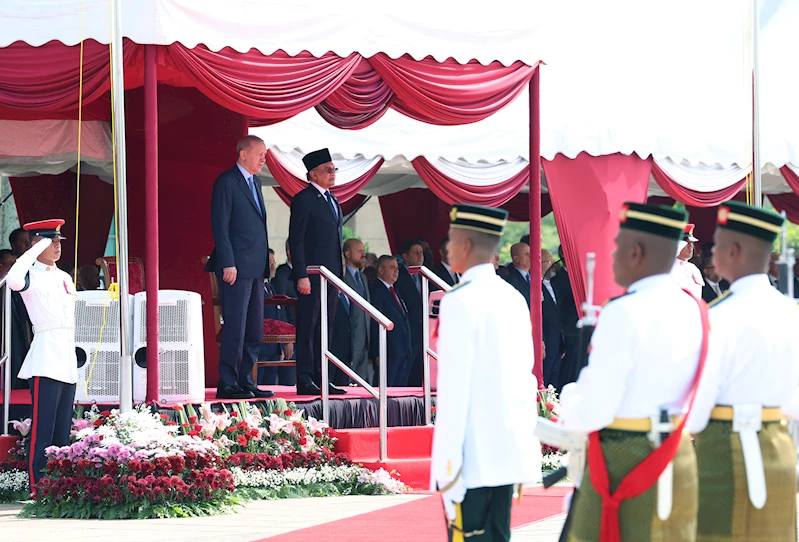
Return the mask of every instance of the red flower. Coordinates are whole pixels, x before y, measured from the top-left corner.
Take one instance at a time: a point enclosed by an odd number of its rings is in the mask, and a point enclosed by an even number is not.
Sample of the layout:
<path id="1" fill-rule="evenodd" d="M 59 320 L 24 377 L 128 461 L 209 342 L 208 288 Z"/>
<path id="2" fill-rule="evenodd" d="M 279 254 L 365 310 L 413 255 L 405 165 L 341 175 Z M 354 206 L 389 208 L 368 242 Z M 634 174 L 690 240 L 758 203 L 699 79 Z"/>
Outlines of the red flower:
<path id="1" fill-rule="evenodd" d="M 114 461 L 110 461 L 103 464 L 103 470 L 105 475 L 114 475 L 118 474 L 118 464 Z"/>
<path id="2" fill-rule="evenodd" d="M 243 435 L 238 435 L 237 437 L 237 441 L 240 446 L 246 446 L 247 442 L 247 440 L 245 436 Z"/>
<path id="3" fill-rule="evenodd" d="M 170 426 L 176 426 L 177 424 L 176 422 L 172 421 L 167 421 L 165 425 Z"/>
<path id="4" fill-rule="evenodd" d="M 236 431 L 236 427 L 234 426 L 230 426 L 232 427 L 228 427 L 226 430 L 227 433 L 232 433 Z"/>
<path id="5" fill-rule="evenodd" d="M 537 402 L 543 402 L 543 400 L 540 394 L 536 394 Z"/>
<path id="6" fill-rule="evenodd" d="M 47 468 L 48 472 L 53 472 L 57 469 L 59 468 L 59 461 L 55 460 L 49 460 L 47 464 Z"/>
<path id="7" fill-rule="evenodd" d="M 163 420 L 168 420 L 169 418 L 170 417 L 166 414 L 160 414 L 160 418 Z"/>
<path id="8" fill-rule="evenodd" d="M 288 409 L 284 411 L 284 415 L 287 417 L 291 417 L 293 415 L 293 411 L 289 409 Z"/>
<path id="9" fill-rule="evenodd" d="M 552 410 L 554 409 L 554 405 L 551 403 L 546 403 L 546 408 L 551 411 Z"/>
<path id="10" fill-rule="evenodd" d="M 299 439 L 299 444 L 302 445 L 306 445 L 307 443 L 307 438 L 304 436 Z"/>
<path id="11" fill-rule="evenodd" d="M 553 416 L 548 419 L 553 422 L 557 422 L 558 420 L 559 419 Z"/>
<path id="12" fill-rule="evenodd" d="M 104 417 L 108 417 L 111 416 L 111 411 L 109 410 L 105 410 L 100 412 L 100 415 Z"/>
<path id="13" fill-rule="evenodd" d="M 322 431 L 316 431 L 314 434 L 315 437 L 317 438 L 321 438 L 323 436 L 321 432 Z"/>
<path id="14" fill-rule="evenodd" d="M 133 472 L 138 472 L 141 470 L 142 466 L 141 462 L 137 460 L 133 459 L 135 460 L 131 460 L 128 464 L 129 469 Z"/>
<path id="15" fill-rule="evenodd" d="M 258 437 L 259 433 L 258 429 L 251 429 L 247 434 L 247 435 L 249 438 L 253 438 Z"/>
<path id="16" fill-rule="evenodd" d="M 194 424 L 198 423 L 197 422 L 197 416 L 190 416 L 189 419 L 189 423 Z"/>
<path id="17" fill-rule="evenodd" d="M 238 417 L 238 413 L 236 411 L 232 411 L 234 412 L 231 412 L 230 416 L 234 418 L 237 418 Z"/>
<path id="18" fill-rule="evenodd" d="M 89 460 L 85 459 L 80 459 L 77 463 L 77 469 L 82 470 L 91 467 L 91 463 Z"/>
<path id="19" fill-rule="evenodd" d="M 173 409 L 176 411 L 182 411 L 184 410 L 182 405 L 178 404 L 177 404 L 173 406 Z"/>
<path id="20" fill-rule="evenodd" d="M 96 427 L 103 425 L 104 421 L 100 418 L 98 418 L 98 419 L 94 421 L 93 425 Z"/>

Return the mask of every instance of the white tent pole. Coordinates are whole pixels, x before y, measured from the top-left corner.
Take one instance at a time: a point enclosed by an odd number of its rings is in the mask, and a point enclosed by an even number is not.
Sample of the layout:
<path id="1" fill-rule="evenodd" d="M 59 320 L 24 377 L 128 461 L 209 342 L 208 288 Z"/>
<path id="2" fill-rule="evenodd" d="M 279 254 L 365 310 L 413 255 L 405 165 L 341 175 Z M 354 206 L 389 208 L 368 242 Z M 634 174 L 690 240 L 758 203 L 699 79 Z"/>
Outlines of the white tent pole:
<path id="1" fill-rule="evenodd" d="M 120 328 L 120 339 L 121 353 L 119 377 L 120 411 L 125 412 L 132 410 L 132 361 L 130 345 L 129 327 L 126 323 L 131 320 L 128 294 L 129 290 L 128 277 L 128 242 L 126 180 L 126 157 L 124 75 L 121 12 L 121 0 L 111 0 L 111 14 L 110 41 L 112 48 L 112 96 L 114 108 L 113 120 L 114 128 L 116 191 L 118 253 L 117 258 L 117 276 L 119 292 Z"/>
<path id="2" fill-rule="evenodd" d="M 762 207 L 763 203 L 759 142 L 760 138 L 759 111 L 759 52 L 758 47 L 759 25 L 759 4 L 758 0 L 752 0 L 751 35 L 752 75 L 752 148 L 753 152 L 752 156 L 753 172 L 753 204 L 758 207 Z"/>

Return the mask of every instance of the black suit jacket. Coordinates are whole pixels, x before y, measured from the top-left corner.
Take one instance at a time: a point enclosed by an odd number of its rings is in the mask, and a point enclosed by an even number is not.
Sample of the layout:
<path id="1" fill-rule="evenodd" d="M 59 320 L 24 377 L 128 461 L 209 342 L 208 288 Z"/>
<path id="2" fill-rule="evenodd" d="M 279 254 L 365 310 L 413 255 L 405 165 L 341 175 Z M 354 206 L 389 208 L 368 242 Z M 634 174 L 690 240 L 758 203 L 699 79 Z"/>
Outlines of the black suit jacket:
<path id="1" fill-rule="evenodd" d="M 282 264 L 276 269 L 275 276 L 271 282 L 275 290 L 275 293 L 285 295 L 297 299 L 298 297 L 295 285 L 291 277 L 292 269 L 286 264 Z M 295 315 L 295 306 L 286 306 L 287 321 L 292 324 L 296 324 Z"/>
<path id="2" fill-rule="evenodd" d="M 559 359 L 563 351 L 564 343 L 559 308 L 544 285 L 541 282 L 542 296 L 542 334 L 546 349 L 546 359 Z M 558 302 L 562 301 L 558 298 Z M 557 290 L 555 294 L 557 297 Z"/>
<path id="3" fill-rule="evenodd" d="M 380 280 L 370 286 L 370 292 L 372 305 L 394 323 L 394 328 L 386 333 L 387 343 L 387 357 L 392 360 L 411 358 L 411 330 L 407 312 L 402 310 L 389 290 Z M 369 357 L 374 360 L 379 354 L 379 327 L 376 321 L 371 319 L 370 335 L 376 339 L 370 341 Z M 380 361 L 385 363 L 385 359 Z"/>
<path id="4" fill-rule="evenodd" d="M 452 277 L 449 271 L 446 269 L 442 263 L 438 263 L 432 270 L 435 274 L 443 280 L 450 286 L 454 286 L 455 282 Z"/>
<path id="5" fill-rule="evenodd" d="M 511 265 L 508 270 L 508 275 L 505 280 L 520 292 L 523 296 L 529 308 L 530 306 L 530 285 L 517 269 Z M 532 276 L 530 280 L 535 280 Z"/>
<path id="6" fill-rule="evenodd" d="M 577 328 L 577 323 L 579 319 L 579 315 L 574 297 L 567 270 L 563 269 L 556 274 L 551 280 L 551 284 L 557 296 L 560 319 L 561 332 L 565 335 L 572 336 L 579 336 L 579 331 Z"/>
<path id="7" fill-rule="evenodd" d="M 221 174 L 215 181 L 212 193 L 211 208 L 211 225 L 215 247 L 206 266 L 206 272 L 219 272 L 228 267 L 236 267 L 238 279 L 258 279 L 268 275 L 268 238 L 266 220 L 266 211 L 263 200 L 261 180 L 255 175 L 253 179 L 258 197 L 257 206 L 250 188 L 237 165 Z"/>
<path id="8" fill-rule="evenodd" d="M 313 185 L 309 185 L 293 197 L 291 204 L 291 211 L 289 227 L 289 244 L 293 267 L 292 277 L 294 281 L 308 276 L 306 270 L 309 265 L 322 265 L 338 276 L 342 276 L 342 211 L 334 196 L 338 217 L 334 216 L 333 212 L 327 200 Z"/>
<path id="9" fill-rule="evenodd" d="M 417 350 L 421 348 L 422 342 L 422 312 L 423 308 L 421 295 L 414 282 L 405 265 L 401 265 L 399 269 L 399 277 L 394 285 L 395 289 L 406 304 L 411 333 L 412 357 L 415 357 Z"/>

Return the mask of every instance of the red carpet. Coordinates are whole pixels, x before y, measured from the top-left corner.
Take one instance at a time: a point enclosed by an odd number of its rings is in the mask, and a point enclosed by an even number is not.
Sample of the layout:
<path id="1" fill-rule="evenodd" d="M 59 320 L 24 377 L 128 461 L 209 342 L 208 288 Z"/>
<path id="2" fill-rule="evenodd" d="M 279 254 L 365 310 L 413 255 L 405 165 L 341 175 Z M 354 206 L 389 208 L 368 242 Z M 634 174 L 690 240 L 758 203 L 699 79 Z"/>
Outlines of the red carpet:
<path id="1" fill-rule="evenodd" d="M 378 540 L 382 542 L 431 541 L 440 542 L 447 537 L 442 505 L 439 497 L 434 495 L 408 503 L 390 507 L 385 509 L 327 523 L 263 539 L 269 542 L 321 542 L 342 540 L 360 542 Z M 526 489 L 521 504 L 514 503 L 512 511 L 511 528 L 517 528 L 561 514 L 563 505 L 563 497 L 572 491 L 571 487 L 558 487 L 545 490 L 541 487 Z"/>
<path id="2" fill-rule="evenodd" d="M 262 386 L 263 389 L 269 389 L 275 393 L 275 398 L 282 398 L 290 402 L 309 402 L 320 398 L 320 396 L 297 395 L 295 386 Z M 423 388 L 398 388 L 388 388 L 388 397 L 423 397 Z M 368 398 L 372 397 L 367 391 L 359 387 L 348 387 L 346 395 L 330 395 L 330 399 L 337 400 Z M 10 404 L 23 405 L 31 405 L 30 390 L 12 390 Z M 220 400 L 216 398 L 216 388 L 205 388 L 205 401 L 213 403 L 227 403 L 240 402 L 237 400 Z M 3 396 L 0 392 L 0 405 L 3 401 Z M 171 406 L 170 403 L 164 406 Z"/>

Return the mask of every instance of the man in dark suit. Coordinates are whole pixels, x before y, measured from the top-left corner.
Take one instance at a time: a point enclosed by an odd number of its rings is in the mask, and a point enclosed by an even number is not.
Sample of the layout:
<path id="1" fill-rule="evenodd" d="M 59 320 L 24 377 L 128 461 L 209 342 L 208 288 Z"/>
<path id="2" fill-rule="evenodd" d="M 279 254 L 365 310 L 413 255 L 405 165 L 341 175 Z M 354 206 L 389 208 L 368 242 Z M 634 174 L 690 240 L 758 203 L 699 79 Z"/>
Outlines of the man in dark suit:
<path id="1" fill-rule="evenodd" d="M 408 267 L 423 265 L 424 259 L 424 251 L 420 240 L 411 240 L 405 242 L 402 249 L 402 257 L 405 263 L 399 266 L 399 274 L 395 286 L 399 296 L 405 302 L 411 331 L 411 363 L 406 365 L 397 376 L 397 386 L 421 387 L 423 378 L 423 357 L 422 352 L 423 332 L 422 328 L 423 306 L 421 295 L 421 275 L 411 275 L 408 271 Z"/>
<path id="2" fill-rule="evenodd" d="M 258 384 L 292 386 L 296 384 L 296 368 L 291 366 L 284 367 L 259 367 L 258 374 Z M 293 357 L 294 343 L 281 344 L 273 343 L 263 343 L 260 348 L 259 360 L 270 361 L 289 360 Z M 264 305 L 264 320 L 269 319 L 289 323 L 286 306 Z M 264 280 L 264 299 L 270 299 L 279 294 L 271 280 L 271 276 L 274 272 L 276 263 L 274 252 L 270 247 L 269 254 L 270 280 Z"/>
<path id="3" fill-rule="evenodd" d="M 282 294 L 297 300 L 298 296 L 293 279 L 291 278 L 292 270 L 292 264 L 290 248 L 287 240 L 285 246 L 287 262 L 278 266 L 274 274 L 274 277 L 271 282 L 277 294 Z M 288 306 L 286 309 L 287 321 L 293 325 L 296 325 L 295 306 Z"/>
<path id="4" fill-rule="evenodd" d="M 293 265 L 292 274 L 299 297 L 296 314 L 297 342 L 296 346 L 297 368 L 297 393 L 303 395 L 321 395 L 321 328 L 320 275 L 308 276 L 307 266 L 314 265 L 324 266 L 338 277 L 342 277 L 342 230 L 343 218 L 341 208 L 330 190 L 334 186 L 337 169 L 327 148 L 306 154 L 302 159 L 307 171 L 308 186 L 292 198 L 289 230 L 289 244 Z M 337 289 L 330 285 L 327 290 L 328 324 L 328 336 L 331 340 L 338 302 Z M 342 394 L 347 392 L 330 384 L 328 392 L 332 394 Z"/>
<path id="5" fill-rule="evenodd" d="M 525 243 L 519 243 L 512 245 L 510 253 L 511 253 L 512 261 L 508 268 L 508 276 L 504 279 L 520 292 L 527 302 L 528 308 L 530 305 L 530 251 L 530 247 Z"/>
<path id="6" fill-rule="evenodd" d="M 263 336 L 264 278 L 268 272 L 268 240 L 265 209 L 261 182 L 257 175 L 265 163 L 266 147 L 263 141 L 255 136 L 245 136 L 237 144 L 237 161 L 234 167 L 222 173 L 215 182 L 212 193 L 211 210 L 211 225 L 215 246 L 205 270 L 217 273 L 224 323 L 221 341 L 217 397 L 227 399 L 265 398 L 274 395 L 269 391 L 260 390 L 252 379 L 251 373 L 259 352 Z"/>
<path id="7" fill-rule="evenodd" d="M 386 333 L 386 360 L 379 359 L 379 326 L 375 320 L 371 320 L 371 336 L 375 338 L 370 344 L 370 357 L 375 360 L 374 371 L 374 385 L 379 385 L 379 364 L 385 363 L 387 374 L 387 386 L 405 386 L 406 382 L 401 379 L 408 377 L 406 367 L 412 363 L 411 331 L 406 304 L 395 288 L 399 273 L 399 267 L 395 257 L 385 255 L 378 258 L 378 279 L 371 287 L 371 297 L 373 306 L 394 323 L 394 328 Z"/>
<path id="8" fill-rule="evenodd" d="M 450 286 L 454 286 L 460 282 L 460 274 L 453 272 L 449 264 L 447 252 L 447 244 L 449 240 L 449 237 L 445 237 L 441 242 L 439 247 L 440 257 L 440 263 L 433 268 L 433 272 L 443 280 Z"/>
<path id="9" fill-rule="evenodd" d="M 722 295 L 725 291 L 729 289 L 729 283 L 722 278 L 717 274 L 713 257 L 711 255 L 705 257 L 703 260 L 702 272 L 705 284 L 702 288 L 702 297 L 705 302 L 710 303 Z"/>
<path id="10" fill-rule="evenodd" d="M 561 363 L 564 352 L 564 347 L 559 304 L 563 300 L 559 300 L 551 281 L 554 274 L 553 268 L 555 263 L 551 254 L 545 250 L 541 250 L 542 276 L 542 335 L 545 348 L 545 356 L 543 362 L 543 377 L 545 386 L 552 385 L 557 387 L 560 376 Z"/>
<path id="11" fill-rule="evenodd" d="M 560 269 L 551 280 L 552 285 L 558 300 L 558 305 L 565 352 L 561 362 L 561 367 L 558 382 L 555 386 L 559 391 L 566 384 L 577 380 L 577 362 L 579 358 L 580 340 L 580 332 L 576 325 L 580 317 L 578 312 L 571 285 L 563 250 L 562 244 L 558 251 L 561 265 Z"/>
<path id="12" fill-rule="evenodd" d="M 355 304 L 351 304 L 350 310 L 351 342 L 352 359 L 351 368 L 368 383 L 372 381 L 372 368 L 368 365 L 370 337 L 370 317 L 365 311 Z M 343 248 L 345 260 L 344 282 L 368 302 L 372 302 L 367 277 L 362 271 L 366 258 L 364 243 L 354 237 L 345 241 Z"/>

